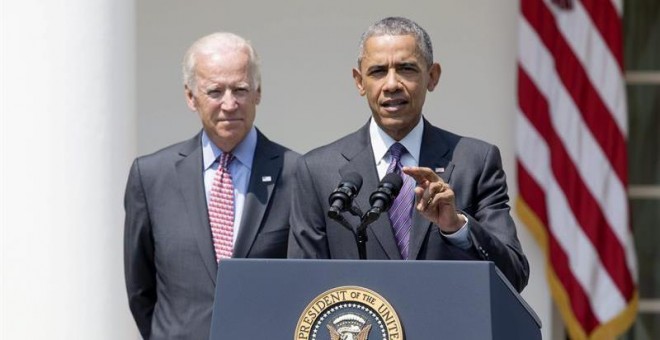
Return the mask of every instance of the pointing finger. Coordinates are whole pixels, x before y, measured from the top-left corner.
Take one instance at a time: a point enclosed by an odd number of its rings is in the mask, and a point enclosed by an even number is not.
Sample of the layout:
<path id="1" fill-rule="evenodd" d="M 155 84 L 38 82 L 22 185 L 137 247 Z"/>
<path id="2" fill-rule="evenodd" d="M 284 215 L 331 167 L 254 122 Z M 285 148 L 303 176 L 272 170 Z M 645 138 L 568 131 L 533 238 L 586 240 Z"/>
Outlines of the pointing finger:
<path id="1" fill-rule="evenodd" d="M 434 172 L 430 168 L 424 167 L 403 167 L 403 172 L 412 177 L 419 183 L 426 181 L 433 182 L 442 181 L 440 177 Z"/>

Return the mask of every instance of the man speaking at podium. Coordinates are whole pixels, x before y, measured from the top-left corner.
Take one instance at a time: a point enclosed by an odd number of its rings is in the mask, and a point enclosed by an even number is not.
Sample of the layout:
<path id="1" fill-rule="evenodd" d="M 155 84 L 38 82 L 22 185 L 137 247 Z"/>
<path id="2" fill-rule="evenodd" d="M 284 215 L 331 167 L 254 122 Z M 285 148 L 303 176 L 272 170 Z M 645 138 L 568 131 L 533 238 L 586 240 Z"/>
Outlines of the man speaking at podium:
<path id="1" fill-rule="evenodd" d="M 208 339 L 214 298 L 218 262 L 230 257 L 286 258 L 293 171 L 298 154 L 269 140 L 253 126 L 257 106 L 261 97 L 260 74 L 257 56 L 249 42 L 231 33 L 214 33 L 198 40 L 188 49 L 183 62 L 184 88 L 188 107 L 199 114 L 203 127 L 196 137 L 135 160 L 130 171 L 125 197 L 126 216 L 124 242 L 125 275 L 130 307 L 141 334 L 146 339 Z"/>
<path id="2" fill-rule="evenodd" d="M 383 189 L 387 184 L 378 182 L 391 172 L 401 176 L 399 194 L 367 229 L 366 259 L 423 260 L 492 260 L 519 292 L 527 285 L 530 268 L 517 237 L 515 225 L 509 213 L 506 179 L 498 148 L 482 141 L 457 135 L 434 126 L 421 116 L 427 91 L 434 91 L 441 74 L 440 64 L 434 63 L 430 37 L 418 24 L 406 18 L 390 17 L 373 24 L 362 36 L 357 68 L 352 71 L 360 95 L 366 98 L 372 113 L 371 119 L 359 130 L 332 143 L 309 152 L 298 160 L 291 218 L 291 231 L 288 252 L 290 258 L 358 259 L 359 253 L 354 232 L 348 227 L 360 225 L 359 213 L 349 214 L 345 211 L 341 216 L 345 223 L 339 223 L 328 217 L 328 198 L 343 181 L 359 173 L 364 183 L 351 203 L 361 211 L 372 208 L 372 193 Z"/>

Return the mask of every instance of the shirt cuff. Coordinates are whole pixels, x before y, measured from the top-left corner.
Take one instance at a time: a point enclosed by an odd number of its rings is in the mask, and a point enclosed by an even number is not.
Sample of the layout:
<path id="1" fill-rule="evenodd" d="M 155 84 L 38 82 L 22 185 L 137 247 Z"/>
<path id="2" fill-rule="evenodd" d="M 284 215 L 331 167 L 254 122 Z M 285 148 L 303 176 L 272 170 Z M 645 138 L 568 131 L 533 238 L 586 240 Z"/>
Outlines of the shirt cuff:
<path id="1" fill-rule="evenodd" d="M 460 229 L 455 232 L 450 234 L 446 234 L 440 231 L 441 235 L 447 239 L 451 244 L 465 250 L 469 249 L 472 245 L 472 241 L 469 235 L 469 226 L 468 219 L 462 214 L 458 214 L 464 217 L 466 222 Z"/>

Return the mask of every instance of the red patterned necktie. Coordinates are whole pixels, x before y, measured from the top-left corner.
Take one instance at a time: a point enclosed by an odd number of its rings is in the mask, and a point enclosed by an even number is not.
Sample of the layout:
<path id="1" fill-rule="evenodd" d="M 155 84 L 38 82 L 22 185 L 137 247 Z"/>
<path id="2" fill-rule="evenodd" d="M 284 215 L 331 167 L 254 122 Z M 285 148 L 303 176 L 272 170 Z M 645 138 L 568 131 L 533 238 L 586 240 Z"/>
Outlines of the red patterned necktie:
<path id="1" fill-rule="evenodd" d="M 223 153 L 220 158 L 218 170 L 217 170 L 211 190 L 209 204 L 209 216 L 215 252 L 217 261 L 223 258 L 231 258 L 233 251 L 233 235 L 234 213 L 234 187 L 229 169 L 229 165 L 235 157 L 230 153 Z"/>
<path id="2" fill-rule="evenodd" d="M 410 233 L 412 225 L 412 209 L 414 202 L 414 191 L 415 183 L 413 178 L 402 172 L 401 158 L 407 151 L 405 147 L 399 143 L 395 143 L 390 148 L 391 160 L 386 173 L 396 173 L 403 177 L 403 185 L 399 193 L 389 210 L 389 216 L 395 235 L 395 237 L 402 259 L 408 259 L 409 251 L 409 245 Z"/>

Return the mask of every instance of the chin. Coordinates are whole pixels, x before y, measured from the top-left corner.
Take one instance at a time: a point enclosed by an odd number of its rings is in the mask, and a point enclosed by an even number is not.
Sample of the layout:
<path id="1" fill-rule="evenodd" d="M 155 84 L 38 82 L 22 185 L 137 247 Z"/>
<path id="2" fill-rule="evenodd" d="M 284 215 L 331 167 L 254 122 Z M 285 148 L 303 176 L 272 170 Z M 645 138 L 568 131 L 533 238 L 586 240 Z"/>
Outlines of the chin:
<path id="1" fill-rule="evenodd" d="M 383 117 L 382 116 L 381 121 L 384 125 L 389 126 L 395 127 L 396 126 L 401 126 L 410 124 L 412 120 L 404 113 L 400 112 L 396 112 L 398 113 L 392 113 L 391 112 L 389 116 Z"/>

